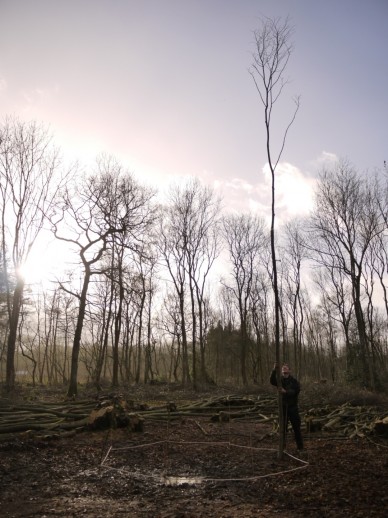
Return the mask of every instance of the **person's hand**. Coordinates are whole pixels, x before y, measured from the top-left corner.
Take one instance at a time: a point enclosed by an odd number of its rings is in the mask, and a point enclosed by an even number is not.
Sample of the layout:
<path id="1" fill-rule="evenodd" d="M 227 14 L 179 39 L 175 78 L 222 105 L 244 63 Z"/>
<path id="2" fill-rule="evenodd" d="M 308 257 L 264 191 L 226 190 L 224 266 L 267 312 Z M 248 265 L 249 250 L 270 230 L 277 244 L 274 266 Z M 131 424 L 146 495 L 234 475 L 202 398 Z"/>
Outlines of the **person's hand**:
<path id="1" fill-rule="evenodd" d="M 278 366 L 278 364 L 276 361 L 274 364 L 273 370 L 276 370 Z"/>
<path id="2" fill-rule="evenodd" d="M 282 387 L 280 387 L 279 390 L 280 393 L 285 394 L 286 394 L 286 390 Z"/>

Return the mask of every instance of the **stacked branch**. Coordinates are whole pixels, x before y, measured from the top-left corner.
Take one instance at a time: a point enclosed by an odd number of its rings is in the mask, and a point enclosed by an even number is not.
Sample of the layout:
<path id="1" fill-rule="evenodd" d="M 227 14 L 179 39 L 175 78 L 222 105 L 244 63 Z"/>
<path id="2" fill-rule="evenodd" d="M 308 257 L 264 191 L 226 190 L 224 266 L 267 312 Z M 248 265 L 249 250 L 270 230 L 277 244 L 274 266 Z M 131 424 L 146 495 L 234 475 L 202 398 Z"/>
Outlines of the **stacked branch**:
<path id="1" fill-rule="evenodd" d="M 351 438 L 360 437 L 364 437 L 373 433 L 388 436 L 388 416 L 383 414 L 378 408 L 371 406 L 352 406 L 349 402 L 337 407 L 330 407 L 314 408 L 308 411 L 305 415 L 305 422 L 308 433 L 320 430 Z"/>
<path id="2" fill-rule="evenodd" d="M 275 429 L 278 425 L 276 397 L 270 396 L 225 396 L 181 404 L 173 402 L 161 402 L 151 406 L 147 404 L 130 401 L 121 396 L 108 396 L 97 401 L 89 400 L 55 403 L 42 403 L 16 404 L 0 400 L 0 440 L 9 438 L 19 434 L 45 438 L 63 436 L 86 430 L 93 430 L 122 427 L 126 427 L 133 431 L 143 431 L 144 421 L 155 421 L 178 420 L 201 417 L 216 422 L 226 422 L 234 420 L 251 421 L 270 424 Z M 319 430 L 323 432 L 334 433 L 349 437 L 364 437 L 371 434 L 388 435 L 388 416 L 374 407 L 355 407 L 348 403 L 338 407 L 327 407 L 314 408 L 303 414 L 305 431 L 309 433 Z"/>

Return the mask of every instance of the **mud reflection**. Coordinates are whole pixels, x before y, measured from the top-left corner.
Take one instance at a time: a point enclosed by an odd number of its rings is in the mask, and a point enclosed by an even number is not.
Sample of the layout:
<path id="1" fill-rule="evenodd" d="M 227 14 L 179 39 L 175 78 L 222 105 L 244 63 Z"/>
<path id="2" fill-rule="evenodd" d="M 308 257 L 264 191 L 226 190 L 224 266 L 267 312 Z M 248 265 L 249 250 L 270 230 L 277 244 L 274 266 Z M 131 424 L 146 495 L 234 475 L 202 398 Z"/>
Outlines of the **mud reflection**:
<path id="1" fill-rule="evenodd" d="M 204 479 L 203 477 L 195 476 L 165 476 L 165 475 L 160 478 L 161 483 L 168 486 L 191 485 L 195 485 L 203 483 Z"/>

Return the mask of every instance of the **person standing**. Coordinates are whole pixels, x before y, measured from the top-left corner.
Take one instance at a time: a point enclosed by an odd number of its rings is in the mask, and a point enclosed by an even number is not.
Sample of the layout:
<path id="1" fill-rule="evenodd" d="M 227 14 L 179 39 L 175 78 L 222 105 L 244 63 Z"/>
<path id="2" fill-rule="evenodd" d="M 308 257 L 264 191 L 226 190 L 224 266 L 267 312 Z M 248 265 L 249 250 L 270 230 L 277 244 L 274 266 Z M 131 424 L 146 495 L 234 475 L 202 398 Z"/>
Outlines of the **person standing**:
<path id="1" fill-rule="evenodd" d="M 303 439 L 301 431 L 301 421 L 298 406 L 298 397 L 300 390 L 300 385 L 297 379 L 290 375 L 291 370 L 288 364 L 283 364 L 281 371 L 281 386 L 279 390 L 282 395 L 282 400 L 284 428 L 283 433 L 285 438 L 287 430 L 289 420 L 290 421 L 294 432 L 295 440 L 298 450 L 303 450 Z M 277 377 L 276 375 L 277 363 L 275 363 L 270 378 L 270 383 L 275 386 L 277 386 Z"/>

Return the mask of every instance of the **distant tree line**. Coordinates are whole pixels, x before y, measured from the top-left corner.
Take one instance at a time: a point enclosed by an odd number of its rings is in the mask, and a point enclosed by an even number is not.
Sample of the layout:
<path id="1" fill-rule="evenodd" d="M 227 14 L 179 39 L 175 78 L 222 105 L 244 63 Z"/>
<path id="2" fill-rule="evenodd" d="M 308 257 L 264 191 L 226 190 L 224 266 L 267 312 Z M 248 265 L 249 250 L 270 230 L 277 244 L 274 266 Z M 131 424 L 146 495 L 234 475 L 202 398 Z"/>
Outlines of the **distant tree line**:
<path id="1" fill-rule="evenodd" d="M 16 387 L 19 369 L 28 372 L 27 379 L 34 384 L 66 384 L 69 395 L 76 394 L 79 382 L 113 386 L 162 380 L 198 386 L 211 383 L 256 384 L 266 382 L 274 360 L 274 299 L 270 233 L 262 216 L 248 212 L 236 214 L 225 209 L 214 190 L 194 179 L 170 187 L 167 199 L 160 204 L 154 191 L 140 183 L 112 157 L 99 156 L 93 169 L 82 174 L 75 168 L 65 168 L 47 130 L 36 122 L 26 123 L 10 117 L 0 125 L 0 207 L 1 211 L 0 320 L 0 381 L 9 392 Z M 388 357 L 388 251 L 388 184 L 385 170 L 370 176 L 360 174 L 351 163 L 343 160 L 323 169 L 317 182 L 314 209 L 309 217 L 288 222 L 277 230 L 277 279 L 279 295 L 281 358 L 291 363 L 294 373 L 305 379 L 347 381 L 373 390 L 387 387 Z M 35 293 L 26 285 L 21 270 L 43 229 L 47 229 L 72 252 L 75 266 L 52 283 L 51 289 Z"/>

